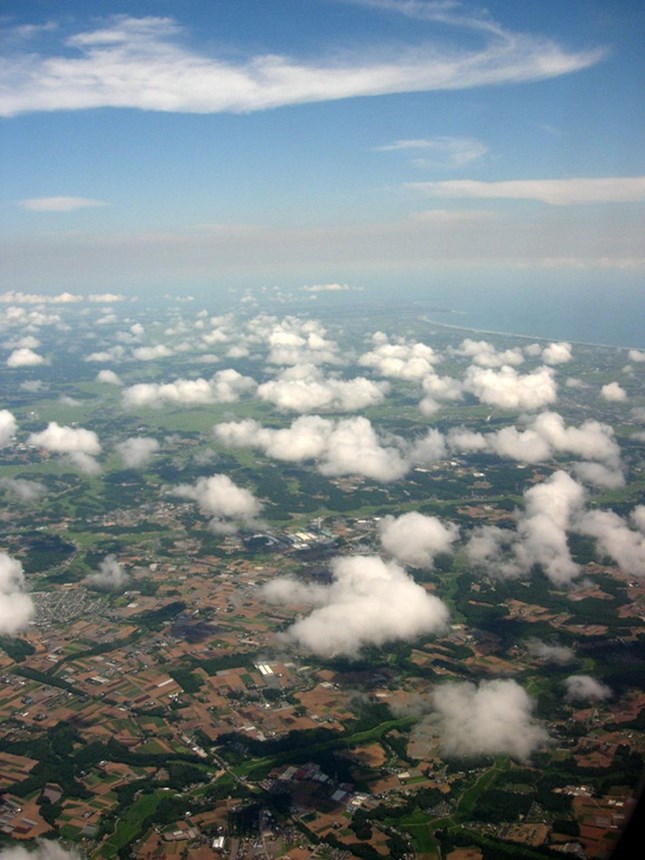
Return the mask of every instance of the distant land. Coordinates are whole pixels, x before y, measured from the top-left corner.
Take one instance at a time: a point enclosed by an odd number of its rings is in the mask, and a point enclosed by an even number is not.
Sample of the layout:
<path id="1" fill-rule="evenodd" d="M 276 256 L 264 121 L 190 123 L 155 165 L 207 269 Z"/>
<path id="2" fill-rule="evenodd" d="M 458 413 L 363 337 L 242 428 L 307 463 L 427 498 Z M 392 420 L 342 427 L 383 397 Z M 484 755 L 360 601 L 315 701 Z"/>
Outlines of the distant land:
<path id="1" fill-rule="evenodd" d="M 129 301 L 116 294 L 12 296 L 0 305 L 0 517 L 0 858 L 37 845 L 41 858 L 212 857 L 464 860 L 610 857 L 637 800 L 645 748 L 645 515 L 644 511 L 645 350 L 471 329 L 436 321 L 434 313 L 464 318 L 441 301 L 392 303 L 332 297 L 313 303 L 234 295 L 218 301 Z"/>

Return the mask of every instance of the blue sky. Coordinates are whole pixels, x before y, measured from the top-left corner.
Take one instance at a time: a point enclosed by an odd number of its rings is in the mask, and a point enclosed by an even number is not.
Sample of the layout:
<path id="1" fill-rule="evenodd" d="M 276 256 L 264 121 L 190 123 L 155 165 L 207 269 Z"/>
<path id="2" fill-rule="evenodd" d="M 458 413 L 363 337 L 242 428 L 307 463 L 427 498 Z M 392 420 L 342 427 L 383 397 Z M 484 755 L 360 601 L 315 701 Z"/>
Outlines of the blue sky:
<path id="1" fill-rule="evenodd" d="M 124 291 L 215 288 L 224 284 L 347 282 L 367 287 L 438 276 L 473 282 L 502 272 L 566 282 L 582 277 L 639 283 L 643 273 L 643 102 L 645 13 L 641 2 L 526 0 L 480 4 L 447 0 L 132 0 L 128 2 L 5 0 L 2 9 L 4 57 L 0 72 L 3 256 L 0 289 L 41 291 L 78 290 L 88 285 Z"/>

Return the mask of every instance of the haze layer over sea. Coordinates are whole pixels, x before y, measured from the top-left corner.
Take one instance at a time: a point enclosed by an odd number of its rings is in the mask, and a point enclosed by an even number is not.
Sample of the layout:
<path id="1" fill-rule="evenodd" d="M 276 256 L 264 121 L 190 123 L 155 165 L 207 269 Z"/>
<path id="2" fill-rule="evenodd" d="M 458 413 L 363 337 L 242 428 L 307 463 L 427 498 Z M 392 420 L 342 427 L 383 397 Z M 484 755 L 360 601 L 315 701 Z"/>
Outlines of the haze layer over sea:
<path id="1" fill-rule="evenodd" d="M 529 337 L 614 346 L 645 348 L 645 290 L 643 284 L 600 284 L 580 283 L 565 286 L 544 284 L 524 286 L 489 285 L 474 287 L 445 288 L 440 285 L 428 284 L 426 290 L 414 289 L 409 295 L 431 319 L 441 323 L 474 330 L 522 335 Z"/>
<path id="2" fill-rule="evenodd" d="M 479 277 L 426 275 L 394 276 L 387 278 L 337 277 L 334 283 L 317 287 L 285 286 L 266 288 L 247 307 L 252 308 L 268 302 L 275 312 L 309 313 L 327 318 L 339 315 L 383 316 L 382 328 L 387 328 L 386 318 L 404 314 L 427 318 L 437 323 L 475 331 L 515 335 L 544 340 L 556 340 L 630 348 L 645 348 L 645 283 L 636 273 L 621 278 L 593 276 L 581 272 L 576 278 L 563 279 L 538 273 L 499 272 L 498 276 Z M 195 300 L 208 303 L 227 294 L 224 290 L 211 286 L 194 290 Z M 245 291 L 244 284 L 237 284 L 228 298 Z"/>

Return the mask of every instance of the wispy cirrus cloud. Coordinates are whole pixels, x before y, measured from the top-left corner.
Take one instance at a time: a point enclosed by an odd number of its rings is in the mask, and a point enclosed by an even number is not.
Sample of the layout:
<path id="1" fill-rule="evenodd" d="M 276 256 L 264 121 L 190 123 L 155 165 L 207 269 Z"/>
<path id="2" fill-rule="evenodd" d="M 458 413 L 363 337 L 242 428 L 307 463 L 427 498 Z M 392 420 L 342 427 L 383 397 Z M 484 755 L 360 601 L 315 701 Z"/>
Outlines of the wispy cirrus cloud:
<path id="1" fill-rule="evenodd" d="M 558 206 L 578 204 L 632 202 L 645 200 L 645 175 L 632 177 L 616 177 L 509 180 L 492 182 L 467 179 L 430 182 L 407 182 L 404 186 L 427 196 L 443 199 L 489 199 L 532 200 Z"/>
<path id="2" fill-rule="evenodd" d="M 440 136 L 439 137 L 418 139 L 402 139 L 386 145 L 376 147 L 376 151 L 384 152 L 399 151 L 415 154 L 415 165 L 421 167 L 441 167 L 456 168 L 461 167 L 484 156 L 488 151 L 487 147 L 476 139 L 464 137 Z"/>
<path id="3" fill-rule="evenodd" d="M 427 22 L 430 35 L 432 23 L 468 29 L 482 40 L 479 47 L 466 46 L 458 41 L 442 47 L 431 41 L 379 51 L 373 48 L 324 54 L 317 58 L 297 58 L 276 53 L 253 56 L 237 62 L 190 48 L 180 27 L 172 18 L 117 15 L 106 20 L 102 28 L 83 31 L 67 37 L 56 54 L 29 52 L 16 45 L 0 67 L 0 115 L 9 116 L 36 111 L 75 110 L 102 107 L 138 108 L 142 110 L 195 113 L 246 112 L 294 104 L 417 91 L 450 90 L 544 79 L 570 73 L 597 63 L 604 55 L 604 49 L 576 51 L 539 36 L 506 31 L 488 17 L 457 13 L 453 4 L 410 3 L 385 2 L 365 4 L 388 12 L 413 15 Z"/>
<path id="4" fill-rule="evenodd" d="M 360 6 L 385 12 L 395 12 L 411 19 L 451 25 L 457 27 L 462 27 L 473 30 L 479 30 L 499 36 L 510 36 L 498 23 L 493 20 L 487 10 L 480 8 L 469 8 L 457 0 L 339 0 L 351 5 Z"/>
<path id="5" fill-rule="evenodd" d="M 29 211 L 40 212 L 69 212 L 84 208 L 99 207 L 107 205 L 104 201 L 84 197 L 62 196 L 55 196 L 53 197 L 30 198 L 20 201 L 21 207 Z"/>

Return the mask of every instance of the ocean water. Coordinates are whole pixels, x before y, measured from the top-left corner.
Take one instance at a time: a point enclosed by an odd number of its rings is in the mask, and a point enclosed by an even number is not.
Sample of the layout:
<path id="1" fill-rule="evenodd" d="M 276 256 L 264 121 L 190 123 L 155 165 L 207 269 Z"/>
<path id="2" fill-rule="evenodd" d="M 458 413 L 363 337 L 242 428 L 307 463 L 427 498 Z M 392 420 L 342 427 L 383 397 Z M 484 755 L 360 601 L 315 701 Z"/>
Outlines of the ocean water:
<path id="1" fill-rule="evenodd" d="M 532 288 L 503 285 L 489 285 L 472 288 L 465 287 L 448 289 L 431 287 L 421 292 L 416 290 L 414 300 L 420 309 L 425 305 L 427 315 L 438 322 L 476 330 L 524 335 L 530 337 L 623 347 L 645 348 L 645 285 L 622 285 L 576 284 L 563 287 L 543 284 Z"/>

